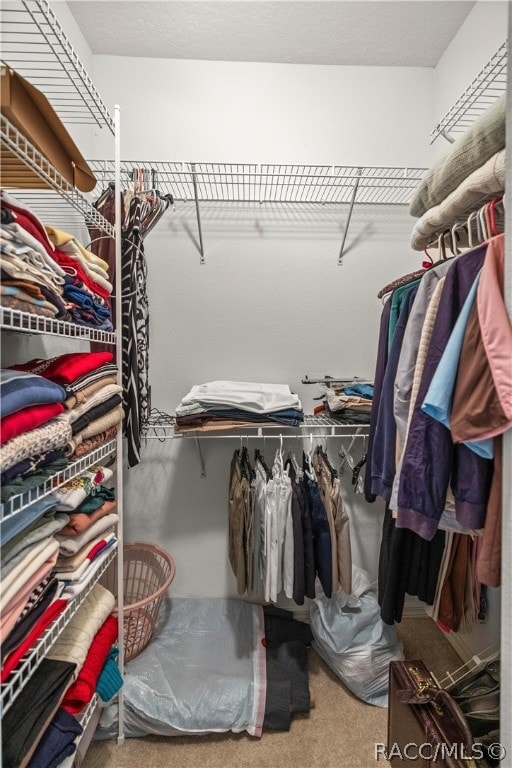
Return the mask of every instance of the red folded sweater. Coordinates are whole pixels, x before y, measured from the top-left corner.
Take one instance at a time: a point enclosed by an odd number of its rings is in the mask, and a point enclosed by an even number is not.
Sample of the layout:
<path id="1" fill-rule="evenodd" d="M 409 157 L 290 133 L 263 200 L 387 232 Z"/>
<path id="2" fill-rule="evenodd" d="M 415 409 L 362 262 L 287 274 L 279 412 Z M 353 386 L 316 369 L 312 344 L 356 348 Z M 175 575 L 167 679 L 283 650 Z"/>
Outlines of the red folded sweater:
<path id="1" fill-rule="evenodd" d="M 64 406 L 60 403 L 47 403 L 49 404 L 36 405 L 27 407 L 6 416 L 0 420 L 0 444 L 3 444 L 9 440 L 23 433 L 36 428 L 40 426 L 64 411 Z"/>
<path id="2" fill-rule="evenodd" d="M 118 624 L 116 616 L 109 615 L 94 637 L 81 670 L 76 680 L 69 688 L 61 705 L 69 714 L 75 714 L 81 711 L 90 701 L 95 693 L 98 679 L 112 646 L 118 637 Z"/>
<path id="3" fill-rule="evenodd" d="M 95 370 L 108 363 L 113 362 L 113 352 L 78 352 L 61 355 L 48 360 L 40 359 L 35 359 L 21 365 L 10 366 L 12 369 L 34 373 L 64 386 L 72 384 L 75 380 Z"/>
<path id="4" fill-rule="evenodd" d="M 29 651 L 43 633 L 55 620 L 66 607 L 69 601 L 58 599 L 49 605 L 47 609 L 41 616 L 27 636 L 23 640 L 19 646 L 7 657 L 1 671 L 0 680 L 3 684 L 11 672 L 12 672 L 26 652 Z"/>

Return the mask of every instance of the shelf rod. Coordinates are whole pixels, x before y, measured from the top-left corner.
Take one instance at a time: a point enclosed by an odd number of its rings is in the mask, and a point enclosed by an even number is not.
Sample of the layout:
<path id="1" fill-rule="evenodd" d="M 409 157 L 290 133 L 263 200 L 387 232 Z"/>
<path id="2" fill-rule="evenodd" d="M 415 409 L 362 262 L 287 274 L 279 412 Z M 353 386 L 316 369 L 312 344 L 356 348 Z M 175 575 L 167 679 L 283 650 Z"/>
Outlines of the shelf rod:
<path id="1" fill-rule="evenodd" d="M 199 240 L 199 245 L 201 257 L 200 258 L 200 264 L 205 264 L 205 260 L 204 247 L 203 243 L 201 221 L 199 203 L 197 184 L 196 174 L 195 167 L 195 163 L 190 164 L 192 179 L 193 186 L 196 212 L 198 228 Z"/>
<path id="2" fill-rule="evenodd" d="M 338 266 L 343 266 L 343 259 L 345 244 L 348 232 L 353 210 L 359 185 L 360 180 L 362 172 L 362 168 L 358 168 L 357 172 L 357 176 L 354 184 L 350 206 L 347 221 L 345 227 L 343 238 L 339 254 L 338 261 Z"/>

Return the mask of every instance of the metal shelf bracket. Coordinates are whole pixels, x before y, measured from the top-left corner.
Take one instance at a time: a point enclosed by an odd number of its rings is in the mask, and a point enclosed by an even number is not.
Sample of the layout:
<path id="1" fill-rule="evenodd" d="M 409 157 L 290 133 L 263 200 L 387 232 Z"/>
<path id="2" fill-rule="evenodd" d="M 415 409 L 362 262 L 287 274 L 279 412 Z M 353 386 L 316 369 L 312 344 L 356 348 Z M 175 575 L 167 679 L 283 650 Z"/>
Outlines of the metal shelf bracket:
<path id="1" fill-rule="evenodd" d="M 345 245 L 349 227 L 351 219 L 356 198 L 362 172 L 362 168 L 357 168 L 357 175 L 354 183 L 350 205 L 348 215 L 338 259 L 338 266 L 343 266 L 343 260 Z"/>

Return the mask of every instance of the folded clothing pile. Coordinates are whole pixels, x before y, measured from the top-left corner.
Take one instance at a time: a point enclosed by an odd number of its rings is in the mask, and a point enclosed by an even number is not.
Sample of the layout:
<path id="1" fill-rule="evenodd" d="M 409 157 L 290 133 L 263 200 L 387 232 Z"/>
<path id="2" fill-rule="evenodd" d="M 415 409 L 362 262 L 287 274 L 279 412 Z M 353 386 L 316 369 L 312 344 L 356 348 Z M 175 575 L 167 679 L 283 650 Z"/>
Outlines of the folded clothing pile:
<path id="1" fill-rule="evenodd" d="M 2 659 L 1 682 L 5 682 L 20 660 L 36 643 L 44 632 L 59 616 L 71 600 L 80 594 L 91 582 L 117 540 L 114 534 L 114 525 L 119 521 L 115 511 L 115 491 L 101 484 L 112 476 L 111 469 L 96 467 L 56 491 L 24 509 L 22 515 L 7 517 L 2 526 L 1 567 L 2 593 L 0 600 L 0 639 L 2 643 Z"/>
<path id="2" fill-rule="evenodd" d="M 72 460 L 83 456 L 112 439 L 116 434 L 123 417 L 122 400 L 122 387 L 117 384 L 117 369 L 111 352 L 80 352 L 62 355 L 48 360 L 36 359 L 23 365 L 13 366 L 14 370 L 38 375 L 60 387 L 64 393 L 62 400 L 63 412 L 60 417 L 62 423 L 66 425 L 66 439 L 63 445 L 66 455 Z"/>
<path id="3" fill-rule="evenodd" d="M 57 578 L 66 585 L 64 595 L 71 597 L 83 588 L 84 582 L 89 582 L 91 569 L 95 569 L 96 562 L 100 557 L 102 562 L 108 550 L 116 544 L 115 527 L 120 517 L 115 513 L 116 506 L 114 490 L 101 485 L 112 477 L 112 470 L 105 467 L 93 467 L 57 490 L 57 519 L 66 521 L 56 537 L 58 544 L 58 556 L 55 567 Z"/>
<path id="4" fill-rule="evenodd" d="M 1 253 L 0 257 L 1 271 L 0 297 L 2 306 L 51 318 L 55 318 L 105 331 L 112 331 L 110 296 L 113 288 L 108 278 L 108 264 L 87 249 L 73 236 L 52 227 L 45 228 L 36 215 L 22 203 L 2 190 L 1 229 L 0 233 Z"/>
<path id="5" fill-rule="evenodd" d="M 372 406 L 373 390 L 373 386 L 369 384 L 354 383 L 349 386 L 334 388 L 324 387 L 324 395 L 323 410 L 327 411 L 331 417 L 336 419 L 343 423 L 352 424 L 369 424 Z"/>
<path id="6" fill-rule="evenodd" d="M 112 648 L 117 639 L 117 620 L 111 615 L 115 604 L 114 596 L 100 585 L 96 584 L 20 693 L 3 720 L 2 739 L 3 765 L 7 768 L 17 768 L 21 765 L 31 768 L 47 768 L 58 765 L 68 756 L 74 754 L 76 737 L 83 731 L 73 715 L 83 710 L 93 697 L 104 671 L 112 662 Z M 108 691 L 114 695 L 114 686 L 110 685 Z M 66 603 L 61 599 L 53 603 Z"/>
<path id="7" fill-rule="evenodd" d="M 430 168 L 420 183 L 410 203 L 410 214 L 419 218 L 414 227 L 411 239 L 412 248 L 421 252 L 443 231 L 453 226 L 453 223 L 481 205 L 487 199 L 504 196 L 505 188 L 506 167 L 505 158 L 506 128 L 506 102 L 504 94 L 450 147 L 449 151 Z"/>
<path id="8" fill-rule="evenodd" d="M 253 424 L 264 425 L 270 423 L 297 426 L 303 421 L 303 410 L 298 396 L 292 393 L 288 385 L 231 381 L 215 381 L 199 385 L 194 385 L 190 391 L 182 400 L 176 411 L 176 432 L 203 430 L 204 431 L 234 428 Z"/>

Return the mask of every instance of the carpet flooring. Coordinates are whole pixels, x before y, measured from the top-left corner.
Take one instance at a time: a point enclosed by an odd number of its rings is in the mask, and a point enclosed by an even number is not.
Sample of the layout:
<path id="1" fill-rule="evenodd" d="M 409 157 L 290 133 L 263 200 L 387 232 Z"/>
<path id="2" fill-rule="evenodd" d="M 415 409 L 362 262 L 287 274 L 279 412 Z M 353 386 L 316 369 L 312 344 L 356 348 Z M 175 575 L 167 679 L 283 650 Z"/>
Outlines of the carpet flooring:
<path id="1" fill-rule="evenodd" d="M 375 759 L 375 742 L 386 742 L 387 710 L 367 705 L 352 695 L 340 682 L 315 652 L 310 650 L 310 689 L 314 707 L 308 715 L 294 717 L 290 731 L 282 733 L 265 732 L 260 740 L 244 734 L 219 734 L 203 737 L 180 737 L 168 738 L 152 736 L 141 739 L 127 739 L 122 748 L 114 741 L 92 742 L 81 768 L 129 768 L 140 766 L 147 768 L 271 768 L 374 768 L 390 764 Z M 434 673 L 442 678 L 448 669 L 460 667 L 460 659 L 431 619 L 427 618 L 406 618 L 398 628 L 407 659 L 421 658 Z"/>

